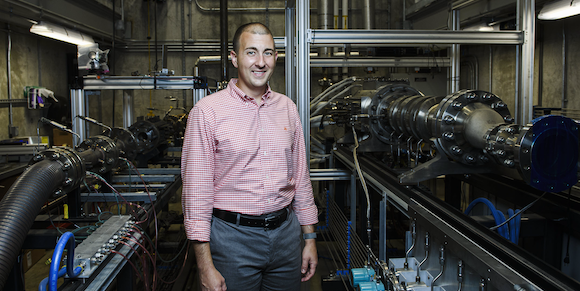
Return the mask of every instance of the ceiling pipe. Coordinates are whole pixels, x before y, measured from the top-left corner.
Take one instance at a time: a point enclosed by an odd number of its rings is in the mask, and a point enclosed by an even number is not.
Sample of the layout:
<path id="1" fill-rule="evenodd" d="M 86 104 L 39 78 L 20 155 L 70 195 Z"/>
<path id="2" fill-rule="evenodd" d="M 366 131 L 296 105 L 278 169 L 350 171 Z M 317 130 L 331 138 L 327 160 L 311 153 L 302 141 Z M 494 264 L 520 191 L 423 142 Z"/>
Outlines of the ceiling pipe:
<path id="1" fill-rule="evenodd" d="M 228 8 L 227 11 L 230 12 L 267 12 L 265 11 L 272 12 L 285 12 L 285 8 L 283 7 L 270 7 L 266 8 Z M 208 8 L 204 7 L 199 4 L 198 0 L 195 0 L 196 4 L 199 9 L 203 11 L 210 12 L 214 12 L 221 11 L 221 8 Z"/>

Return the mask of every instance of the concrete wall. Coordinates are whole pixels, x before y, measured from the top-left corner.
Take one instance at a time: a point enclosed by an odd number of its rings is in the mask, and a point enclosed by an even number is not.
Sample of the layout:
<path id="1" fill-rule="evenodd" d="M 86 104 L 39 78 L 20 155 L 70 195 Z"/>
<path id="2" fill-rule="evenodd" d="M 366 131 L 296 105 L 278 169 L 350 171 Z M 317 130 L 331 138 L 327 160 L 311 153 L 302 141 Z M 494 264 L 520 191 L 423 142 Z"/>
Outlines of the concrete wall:
<path id="1" fill-rule="evenodd" d="M 155 30 L 155 11 L 157 11 L 157 36 L 160 46 L 167 41 L 180 41 L 185 38 L 187 44 L 219 40 L 219 11 L 205 11 L 197 6 L 195 1 L 168 0 L 160 2 L 136 0 L 124 0 L 124 7 L 127 32 L 126 46 L 117 42 L 115 49 L 111 54 L 111 72 L 115 75 L 147 74 L 154 69 L 156 59 L 154 50 Z M 580 41 L 580 35 L 573 33 L 573 28 L 579 24 L 580 18 L 576 17 L 560 21 L 539 23 L 536 51 L 535 99 L 540 106 L 560 107 L 562 102 L 562 28 L 566 29 L 567 54 L 566 93 L 569 108 L 580 109 L 580 100 L 574 96 L 580 85 L 575 82 L 580 72 L 575 64 L 579 62 L 580 52 L 575 49 Z M 41 85 L 55 91 L 57 95 L 68 97 L 69 93 L 66 78 L 66 53 L 75 53 L 77 49 L 73 45 L 34 36 L 28 32 L 28 27 L 13 27 L 12 40 L 12 86 L 13 98 L 20 98 L 23 87 L 27 85 Z M 471 73 L 467 64 L 478 61 L 478 89 L 491 91 L 506 101 L 513 113 L 515 106 L 515 57 L 516 51 L 514 46 L 462 46 L 462 88 L 471 87 Z M 152 113 L 160 116 L 172 106 L 191 106 L 192 93 L 179 90 L 134 90 L 135 116 L 143 116 Z M 122 126 L 122 91 L 102 90 L 100 95 L 90 96 L 90 116 L 110 125 Z M 230 40 L 239 24 L 256 21 L 268 24 L 275 36 L 284 36 L 284 13 L 272 10 L 268 12 L 229 12 L 228 36 Z M 402 1 L 374 0 L 375 28 L 382 29 L 391 28 L 399 30 L 402 26 Z M 205 51 L 169 51 L 167 68 L 175 71 L 175 75 L 193 75 L 193 68 L 199 56 L 219 55 L 219 50 L 212 49 Z M 21 104 L 14 107 L 14 125 L 18 127 L 20 135 L 36 135 L 36 122 L 43 112 L 25 109 Z M 0 99 L 7 99 L 6 55 L 7 45 L 7 33 L 2 29 L 0 36 Z M 284 7 L 285 0 L 249 0 L 245 1 L 229 1 L 229 8 L 264 8 L 267 4 L 270 8 Z M 363 28 L 361 1 L 350 0 L 351 17 L 348 25 L 352 28 Z M 368 73 L 361 68 L 351 69 L 351 74 L 363 77 L 388 77 L 392 73 L 405 73 L 404 69 L 393 70 L 381 68 Z M 278 62 L 276 71 L 270 83 L 274 90 L 285 93 L 284 62 Z M 0 139 L 8 138 L 8 107 L 2 103 L 0 110 Z M 200 68 L 200 74 L 217 80 L 221 79 L 219 64 L 202 64 Z M 317 81 L 325 75 L 321 68 L 313 68 L 312 95 L 322 91 Z M 311 4 L 311 27 L 318 27 L 317 1 L 313 0 Z M 136 52 L 134 44 L 138 42 L 146 44 L 149 35 L 151 50 Z M 219 8 L 219 2 L 208 0 L 197 0 L 203 8 Z M 113 0 L 97 0 L 106 6 L 112 7 Z M 111 43 L 101 42 L 101 49 L 111 48 Z M 230 66 L 230 78 L 237 75 L 235 69 Z M 116 0 L 116 10 L 120 11 L 122 1 Z M 91 126 L 90 135 L 101 130 Z M 51 130 L 43 127 L 41 134 L 48 134 Z M 156 56 L 161 69 L 161 52 Z M 179 103 L 169 100 L 170 96 L 177 97 Z M 0 23 L 0 28 L 6 28 L 6 24 Z"/>
<path id="2" fill-rule="evenodd" d="M 70 100 L 67 82 L 67 70 L 66 53 L 76 53 L 76 46 L 70 45 L 60 42 L 34 36 L 25 29 L 18 27 L 11 27 L 10 34 L 12 47 L 11 52 L 11 94 L 13 99 L 24 99 L 23 90 L 25 86 L 42 86 L 54 91 L 55 95 Z M 13 126 L 17 127 L 20 136 L 37 136 L 37 124 L 40 117 L 47 114 L 46 110 L 34 110 L 28 109 L 25 103 L 13 104 Z M 9 98 L 8 93 L 8 78 L 7 65 L 8 43 L 8 32 L 6 23 L 0 23 L 1 30 L 0 35 L 0 99 L 4 100 Z M 10 136 L 8 129 L 10 121 L 8 103 L 1 103 L 0 108 L 0 139 L 6 139 Z M 40 125 L 40 135 L 50 135 L 53 129 Z"/>

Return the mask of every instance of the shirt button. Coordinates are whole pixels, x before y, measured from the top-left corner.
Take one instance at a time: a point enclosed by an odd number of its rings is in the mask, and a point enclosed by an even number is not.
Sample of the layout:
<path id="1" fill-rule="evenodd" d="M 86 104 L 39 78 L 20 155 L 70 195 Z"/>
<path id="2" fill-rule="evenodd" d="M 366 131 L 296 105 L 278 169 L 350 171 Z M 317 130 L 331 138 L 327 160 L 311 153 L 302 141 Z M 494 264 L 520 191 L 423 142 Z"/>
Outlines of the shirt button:
<path id="1" fill-rule="evenodd" d="M 268 179 L 269 179 L 269 175 L 266 175 L 265 178 Z"/>
<path id="2" fill-rule="evenodd" d="M 264 153 L 264 156 L 267 156 L 268 154 L 268 152 L 266 150 Z"/>

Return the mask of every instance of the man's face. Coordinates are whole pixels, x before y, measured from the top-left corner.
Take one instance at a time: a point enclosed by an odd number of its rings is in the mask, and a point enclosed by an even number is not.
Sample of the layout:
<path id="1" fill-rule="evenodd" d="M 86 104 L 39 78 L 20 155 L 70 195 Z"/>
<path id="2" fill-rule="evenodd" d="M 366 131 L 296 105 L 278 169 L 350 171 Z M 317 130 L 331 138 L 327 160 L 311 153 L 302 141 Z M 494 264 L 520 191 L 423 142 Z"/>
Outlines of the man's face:
<path id="1" fill-rule="evenodd" d="M 247 94 L 257 93 L 264 94 L 266 85 L 274 70 L 277 58 L 277 54 L 272 36 L 263 34 L 255 34 L 248 32 L 243 32 L 240 37 L 240 41 L 239 52 L 231 51 L 231 57 L 233 65 L 238 69 L 238 87 Z"/>

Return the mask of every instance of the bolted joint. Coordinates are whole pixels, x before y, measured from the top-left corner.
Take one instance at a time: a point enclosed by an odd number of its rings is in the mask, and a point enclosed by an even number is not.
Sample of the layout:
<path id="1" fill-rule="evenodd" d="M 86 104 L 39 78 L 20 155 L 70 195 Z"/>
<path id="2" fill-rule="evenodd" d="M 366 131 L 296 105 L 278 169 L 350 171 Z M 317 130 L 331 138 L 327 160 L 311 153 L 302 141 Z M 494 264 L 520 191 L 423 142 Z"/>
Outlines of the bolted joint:
<path id="1" fill-rule="evenodd" d="M 505 159 L 507 160 L 503 160 L 505 161 L 503 162 L 505 166 L 509 167 L 513 167 L 515 164 L 515 162 L 514 161 L 510 159 Z"/>
<path id="2" fill-rule="evenodd" d="M 447 124 L 451 124 L 455 123 L 455 118 L 452 116 L 448 115 L 444 117 L 444 122 Z"/>
<path id="3" fill-rule="evenodd" d="M 459 146 L 453 146 L 451 149 L 452 152 L 456 155 L 460 155 L 464 152 L 463 151 Z"/>
<path id="4" fill-rule="evenodd" d="M 500 157 L 504 157 L 506 154 L 505 150 L 498 150 L 496 153 L 496 155 Z"/>
<path id="5" fill-rule="evenodd" d="M 498 101 L 498 102 L 494 104 L 495 109 L 496 108 L 500 108 L 501 109 L 506 108 L 507 105 L 503 102 L 502 101 Z"/>
<path id="6" fill-rule="evenodd" d="M 512 117 L 508 115 L 507 116 L 503 116 L 505 117 L 503 118 L 505 122 L 509 123 L 513 123 L 515 119 Z"/>
<path id="7" fill-rule="evenodd" d="M 445 140 L 452 141 L 455 139 L 454 133 L 452 132 L 445 132 L 444 134 L 443 132 L 443 137 Z"/>
<path id="8" fill-rule="evenodd" d="M 65 179 L 65 180 L 63 184 L 66 186 L 68 186 L 72 184 L 73 183 L 73 179 L 69 178 Z"/>
<path id="9" fill-rule="evenodd" d="M 71 168 L 71 164 L 68 162 L 67 162 L 63 164 L 62 169 L 65 170 L 65 171 L 70 169 Z"/>
<path id="10" fill-rule="evenodd" d="M 485 163 L 486 163 L 490 160 L 489 159 L 486 155 L 480 155 L 479 158 L 479 160 Z"/>
<path id="11" fill-rule="evenodd" d="M 497 137 L 497 142 L 500 143 L 504 143 L 505 142 L 505 138 L 500 136 L 501 137 Z"/>
<path id="12" fill-rule="evenodd" d="M 112 158 L 108 158 L 107 160 L 107 164 L 113 164 L 115 160 Z"/>
<path id="13" fill-rule="evenodd" d="M 492 96 L 492 94 L 487 93 L 483 95 L 482 98 L 484 100 L 491 100 Z"/>
<path id="14" fill-rule="evenodd" d="M 35 155 L 33 158 L 33 161 L 36 162 L 38 162 L 44 159 L 44 156 L 40 154 L 37 154 L 39 155 Z"/>
<path id="15" fill-rule="evenodd" d="M 461 102 L 455 101 L 457 102 L 453 102 L 452 107 L 457 110 L 461 109 L 463 106 Z"/>
<path id="16" fill-rule="evenodd" d="M 52 153 L 51 158 L 52 160 L 56 160 L 59 159 L 60 155 L 57 153 Z"/>
<path id="17" fill-rule="evenodd" d="M 475 158 L 471 155 L 467 155 L 465 158 L 466 162 L 470 163 L 470 164 L 475 162 Z"/>
<path id="18" fill-rule="evenodd" d="M 475 100 L 477 97 L 478 96 L 474 93 L 470 93 L 466 95 L 466 99 L 469 100 Z"/>

